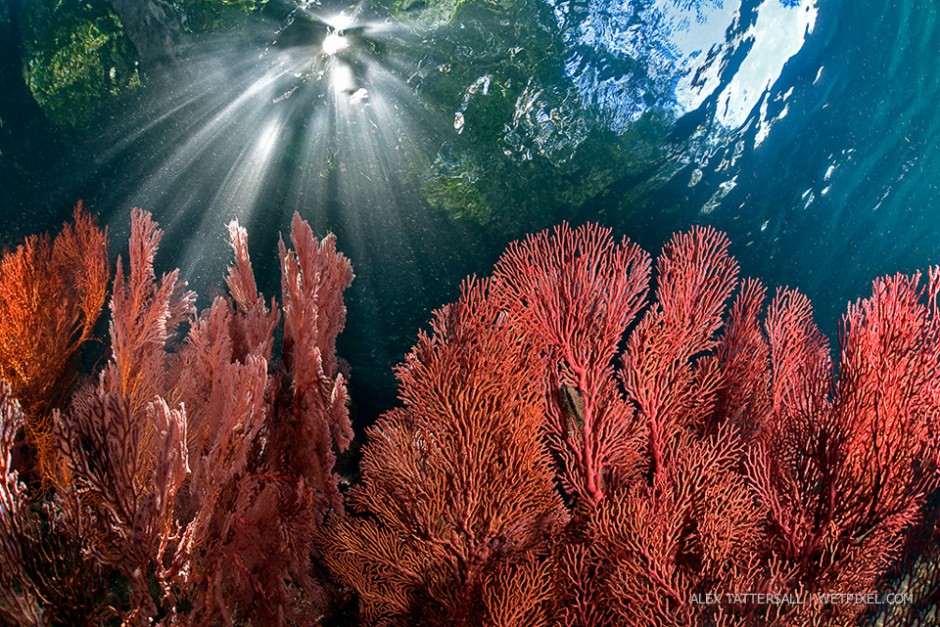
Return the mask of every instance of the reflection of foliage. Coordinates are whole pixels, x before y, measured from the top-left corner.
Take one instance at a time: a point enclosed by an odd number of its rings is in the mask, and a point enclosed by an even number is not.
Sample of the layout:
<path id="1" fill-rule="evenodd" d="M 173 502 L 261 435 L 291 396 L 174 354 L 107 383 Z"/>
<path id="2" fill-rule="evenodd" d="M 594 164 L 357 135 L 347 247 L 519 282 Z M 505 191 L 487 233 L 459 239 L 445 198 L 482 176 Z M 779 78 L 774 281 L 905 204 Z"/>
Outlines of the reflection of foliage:
<path id="1" fill-rule="evenodd" d="M 425 182 L 425 192 L 428 202 L 435 207 L 454 211 L 456 217 L 467 217 L 484 222 L 492 217 L 493 209 L 484 194 L 484 190 L 478 187 L 479 177 L 478 168 L 468 157 L 451 160 L 439 154 L 432 167 Z"/>
<path id="2" fill-rule="evenodd" d="M 267 0 L 213 0 L 204 0 L 203 4 L 219 4 L 234 7 L 246 12 L 252 12 L 262 7 L 267 4 Z"/>
<path id="3" fill-rule="evenodd" d="M 24 0 L 19 19 L 22 36 L 22 70 L 24 79 L 33 97 L 47 117 L 56 125 L 67 128 L 76 128 L 89 122 L 100 113 L 113 98 L 141 85 L 141 78 L 137 64 L 137 53 L 127 34 L 132 31 L 131 25 L 124 25 L 107 0 L 63 0 L 54 3 L 41 0 Z M 200 32 L 232 28 L 243 23 L 245 15 L 264 9 L 268 0 L 171 0 L 168 11 L 176 11 L 188 30 Z"/>
<path id="4" fill-rule="evenodd" d="M 646 147 L 663 135 L 665 117 L 652 112 L 638 116 L 628 125 L 613 125 L 604 104 L 585 96 L 567 68 L 570 44 L 567 25 L 562 25 L 548 4 L 533 4 L 518 0 L 500 0 L 490 3 L 396 1 L 389 10 L 422 35 L 419 49 L 427 51 L 408 79 L 426 100 L 439 108 L 456 124 L 425 179 L 424 192 L 429 203 L 450 213 L 512 230 L 540 227 L 570 212 L 604 191 L 612 183 L 648 164 L 659 155 Z M 431 19 L 423 14 L 434 11 L 453 14 L 447 20 Z"/>
<path id="5" fill-rule="evenodd" d="M 660 151 L 654 142 L 656 135 L 662 131 L 661 121 L 652 118 L 637 125 L 624 135 L 615 138 L 610 132 L 595 129 L 581 142 L 571 158 L 563 163 L 555 163 L 544 153 L 520 157 L 495 151 L 476 150 L 474 146 L 456 154 L 443 150 L 432 165 L 424 185 L 425 196 L 432 206 L 450 212 L 456 217 L 467 218 L 509 229 L 532 228 L 573 210 L 606 191 L 615 180 L 641 171 L 644 165 L 657 160 Z"/>
<path id="6" fill-rule="evenodd" d="M 32 0 L 24 4 L 21 15 L 23 36 L 23 71 L 26 82 L 36 101 L 51 121 L 66 127 L 77 127 L 98 112 L 107 100 L 139 85 L 140 81 L 131 44 L 125 37 L 121 23 L 116 16 L 104 3 L 63 0 L 54 4 Z"/>
<path id="7" fill-rule="evenodd" d="M 231 29 L 241 24 L 245 15 L 261 10 L 267 5 L 268 0 L 173 0 L 180 12 L 186 16 L 185 24 L 188 29 L 195 32 L 200 32 Z"/>
<path id="8" fill-rule="evenodd" d="M 398 19 L 416 26 L 431 27 L 443 25 L 450 21 L 454 16 L 458 8 L 463 4 L 463 0 L 391 0 L 388 10 L 392 15 Z"/>

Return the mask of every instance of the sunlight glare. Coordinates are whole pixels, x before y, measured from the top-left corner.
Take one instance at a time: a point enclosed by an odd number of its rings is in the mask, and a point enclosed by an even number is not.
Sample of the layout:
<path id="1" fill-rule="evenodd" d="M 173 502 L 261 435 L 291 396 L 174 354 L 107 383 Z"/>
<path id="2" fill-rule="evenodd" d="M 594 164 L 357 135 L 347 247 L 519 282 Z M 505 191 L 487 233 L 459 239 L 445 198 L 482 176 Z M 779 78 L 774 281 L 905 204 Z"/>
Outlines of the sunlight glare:
<path id="1" fill-rule="evenodd" d="M 344 12 L 340 12 L 338 15 L 323 19 L 332 29 L 341 34 L 345 30 L 355 25 L 355 21 L 353 15 L 348 15 Z"/>
<path id="2" fill-rule="evenodd" d="M 356 91 L 356 88 L 352 71 L 347 65 L 340 65 L 332 69 L 331 76 L 331 83 L 334 90 L 339 93 L 352 93 Z"/>
<path id="3" fill-rule="evenodd" d="M 337 31 L 330 31 L 324 39 L 321 45 L 322 52 L 328 56 L 332 56 L 345 49 L 348 47 L 348 42 L 346 38 Z"/>

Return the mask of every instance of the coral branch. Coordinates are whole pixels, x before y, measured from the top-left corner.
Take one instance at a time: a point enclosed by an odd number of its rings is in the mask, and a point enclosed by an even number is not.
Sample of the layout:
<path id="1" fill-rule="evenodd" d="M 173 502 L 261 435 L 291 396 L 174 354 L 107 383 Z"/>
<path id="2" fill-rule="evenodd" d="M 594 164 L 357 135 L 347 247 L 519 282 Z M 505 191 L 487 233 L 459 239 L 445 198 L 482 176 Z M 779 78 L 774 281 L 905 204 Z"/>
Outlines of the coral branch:
<path id="1" fill-rule="evenodd" d="M 12 467 L 11 455 L 17 433 L 23 426 L 25 419 L 18 402 L 12 398 L 10 385 L 0 382 L 0 618 L 9 623 L 27 625 L 41 625 L 45 622 L 39 599 L 30 585 L 31 579 L 22 542 L 28 535 L 28 505 L 26 487 L 20 481 L 17 473 Z"/>
<path id="2" fill-rule="evenodd" d="M 489 299 L 487 282 L 470 282 L 464 287 L 460 301 L 436 313 L 431 335 L 424 334 L 397 372 L 404 406 L 387 414 L 371 430 L 362 465 L 363 482 L 350 498 L 355 510 L 369 512 L 370 518 L 340 521 L 327 536 L 333 549 L 326 557 L 329 567 L 360 593 L 364 618 L 404 624 L 419 620 L 435 624 L 462 624 L 468 616 L 503 623 L 511 616 L 498 599 L 511 597 L 522 624 L 550 623 L 554 607 L 544 590 L 547 575 L 534 547 L 551 535 L 565 518 L 559 497 L 553 492 L 549 460 L 538 439 L 542 387 L 536 376 L 543 363 Z"/>
<path id="3" fill-rule="evenodd" d="M 629 474 L 635 456 L 633 411 L 617 397 L 611 365 L 620 339 L 645 302 L 650 264 L 649 256 L 628 240 L 615 243 L 609 230 L 592 225 L 575 229 L 563 224 L 550 233 L 546 231 L 510 245 L 494 269 L 497 300 L 513 321 L 552 352 L 552 367 L 546 370 L 550 417 L 550 434 L 561 463 L 565 487 L 585 505 L 595 505 L 604 499 L 609 475 L 617 471 Z"/>
<path id="4" fill-rule="evenodd" d="M 293 381 L 293 416 L 297 424 L 296 443 L 282 443 L 303 472 L 306 481 L 317 492 L 317 508 L 322 518 L 330 509 L 342 513 L 343 503 L 338 488 L 338 479 L 333 472 L 335 461 L 334 446 L 339 452 L 347 449 L 353 435 L 348 413 L 346 383 L 338 368 L 335 347 L 336 337 L 344 326 L 346 310 L 341 297 L 354 278 L 350 262 L 336 250 L 335 237 L 329 235 L 320 242 L 315 238 L 309 225 L 295 213 L 291 228 L 291 239 L 294 249 L 289 251 L 283 241 L 279 243 L 282 277 L 282 291 L 284 318 L 284 358 Z"/>

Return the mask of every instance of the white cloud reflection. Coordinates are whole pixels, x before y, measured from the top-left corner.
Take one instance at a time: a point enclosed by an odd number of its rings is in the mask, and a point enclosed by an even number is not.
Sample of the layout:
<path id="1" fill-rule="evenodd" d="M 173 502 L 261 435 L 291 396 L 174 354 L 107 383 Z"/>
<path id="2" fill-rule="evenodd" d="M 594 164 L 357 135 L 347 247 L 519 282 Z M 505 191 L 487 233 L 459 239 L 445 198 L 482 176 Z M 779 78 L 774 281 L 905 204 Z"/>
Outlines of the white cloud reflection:
<path id="1" fill-rule="evenodd" d="M 761 4 L 755 25 L 748 31 L 747 38 L 753 40 L 753 46 L 732 79 L 719 98 L 717 120 L 728 128 L 737 128 L 743 125 L 755 107 L 768 92 L 780 75 L 786 63 L 801 50 L 807 37 L 813 31 L 818 11 L 814 1 L 804 1 L 790 6 L 779 1 L 766 1 Z"/>

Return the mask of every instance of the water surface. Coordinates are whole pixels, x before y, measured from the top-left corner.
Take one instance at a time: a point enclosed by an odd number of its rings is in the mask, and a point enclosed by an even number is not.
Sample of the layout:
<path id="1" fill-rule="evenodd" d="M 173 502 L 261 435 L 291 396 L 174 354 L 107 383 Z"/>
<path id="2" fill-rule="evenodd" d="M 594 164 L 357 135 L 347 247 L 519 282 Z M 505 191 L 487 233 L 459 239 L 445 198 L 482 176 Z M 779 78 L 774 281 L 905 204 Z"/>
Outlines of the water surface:
<path id="1" fill-rule="evenodd" d="M 6 198 L 0 235 L 4 244 L 61 222 L 80 197 L 111 226 L 114 242 L 123 242 L 132 205 L 151 210 L 167 231 L 161 266 L 180 266 L 206 303 L 229 261 L 224 224 L 236 217 L 249 228 L 253 256 L 263 290 L 277 293 L 276 242 L 297 210 L 320 232 L 335 231 L 358 276 L 348 295 L 349 319 L 339 350 L 353 365 L 352 393 L 365 423 L 395 399 L 390 367 L 400 360 L 433 309 L 454 298 L 463 276 L 487 272 L 507 241 L 562 220 L 603 222 L 655 252 L 673 231 L 707 223 L 728 231 L 745 274 L 761 277 L 767 285 L 796 285 L 813 299 L 821 328 L 832 336 L 847 302 L 867 294 L 872 277 L 940 262 L 940 108 L 938 5 L 930 0 L 739 0 L 412 2 L 390 0 L 363 4 L 275 2 L 227 26 L 180 37 L 170 62 L 141 66 L 141 83 L 102 114 L 68 131 L 49 122 L 24 88 L 11 41 L 4 42 L 6 101 L 0 111 L 0 171 Z"/>

